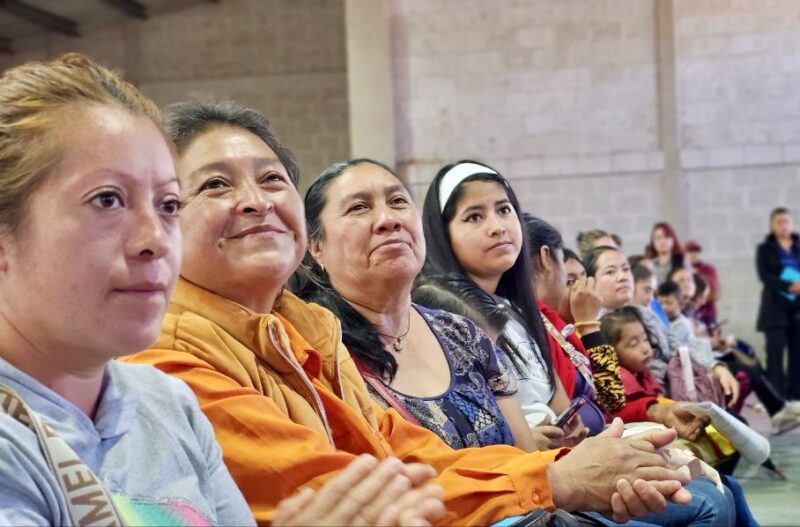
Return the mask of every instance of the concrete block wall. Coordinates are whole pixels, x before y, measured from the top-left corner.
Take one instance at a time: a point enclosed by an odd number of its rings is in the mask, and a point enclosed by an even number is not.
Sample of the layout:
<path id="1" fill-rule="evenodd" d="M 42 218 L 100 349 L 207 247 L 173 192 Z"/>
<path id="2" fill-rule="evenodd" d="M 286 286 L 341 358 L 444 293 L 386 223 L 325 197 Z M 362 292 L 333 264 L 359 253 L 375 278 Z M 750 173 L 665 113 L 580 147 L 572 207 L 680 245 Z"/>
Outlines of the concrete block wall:
<path id="1" fill-rule="evenodd" d="M 571 246 L 578 231 L 599 226 L 623 236 L 626 253 L 642 252 L 652 223 L 669 216 L 660 199 L 665 168 L 660 123 L 671 116 L 677 123 L 678 171 L 687 192 L 679 197 L 688 212 L 682 239 L 697 238 L 706 248 L 706 258 L 719 266 L 724 289 L 720 308 L 732 332 L 762 346 L 753 326 L 760 288 L 753 265 L 755 245 L 766 234 L 766 215 L 776 204 L 794 206 L 800 194 L 800 3 L 790 0 L 673 0 L 676 116 L 660 115 L 659 75 L 657 0 L 502 0 L 408 0 L 393 3 L 392 25 L 398 167 L 420 199 L 439 166 L 461 158 L 478 158 L 495 166 L 511 179 L 524 207 L 557 225 Z"/>
<path id="2" fill-rule="evenodd" d="M 298 157 L 304 185 L 331 163 L 348 156 L 348 123 L 344 9 L 344 0 L 226 0 L 218 3 L 203 3 L 155 16 L 145 21 L 129 21 L 99 29 L 86 29 L 81 38 L 50 35 L 15 41 L 16 54 L 4 57 L 0 64 L 3 69 L 31 59 L 47 59 L 69 51 L 82 52 L 104 64 L 120 70 L 160 105 L 190 99 L 232 100 L 255 107 L 266 115 L 280 138 Z"/>
<path id="3" fill-rule="evenodd" d="M 755 274 L 755 247 L 767 233 L 769 211 L 777 205 L 786 206 L 800 214 L 800 99 L 800 3 L 789 0 L 751 1 L 705 1 L 678 0 L 675 4 L 678 105 L 683 164 L 689 183 L 689 236 L 699 240 L 704 246 L 707 258 L 718 266 L 724 289 L 720 310 L 723 318 L 729 318 L 731 330 L 762 347 L 764 338 L 755 332 L 755 320 L 761 286 Z"/>

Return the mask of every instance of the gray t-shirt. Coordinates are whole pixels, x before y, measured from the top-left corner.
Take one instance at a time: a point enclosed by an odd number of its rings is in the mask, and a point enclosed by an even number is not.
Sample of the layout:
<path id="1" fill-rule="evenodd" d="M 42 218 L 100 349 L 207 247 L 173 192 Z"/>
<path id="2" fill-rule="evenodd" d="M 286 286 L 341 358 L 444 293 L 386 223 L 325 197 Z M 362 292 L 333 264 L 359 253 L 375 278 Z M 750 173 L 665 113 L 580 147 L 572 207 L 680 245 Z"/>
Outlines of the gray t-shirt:
<path id="1" fill-rule="evenodd" d="M 68 444 L 108 490 L 125 524 L 133 525 L 254 525 L 252 514 L 224 464 L 211 425 L 201 412 L 194 396 L 187 386 L 149 366 L 112 362 L 108 364 L 96 416 L 94 422 L 71 403 L 36 380 L 0 359 L 0 382 L 12 389 Z M 0 523 L 14 525 L 66 525 L 70 522 L 64 497 L 32 431 L 5 413 L 0 414 Z"/>

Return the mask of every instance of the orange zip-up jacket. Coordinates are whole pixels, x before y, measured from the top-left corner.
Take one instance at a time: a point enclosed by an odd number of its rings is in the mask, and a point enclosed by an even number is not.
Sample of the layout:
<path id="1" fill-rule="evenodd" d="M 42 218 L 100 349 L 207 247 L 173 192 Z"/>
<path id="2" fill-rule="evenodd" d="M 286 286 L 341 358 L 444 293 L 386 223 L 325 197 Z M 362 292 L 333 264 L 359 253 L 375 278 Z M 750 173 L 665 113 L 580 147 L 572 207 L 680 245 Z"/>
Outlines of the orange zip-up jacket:
<path id="1" fill-rule="evenodd" d="M 476 449 L 453 450 L 431 431 L 409 423 L 393 410 L 383 411 L 372 402 L 362 380 L 341 341 L 340 326 L 333 314 L 316 304 L 308 304 L 284 290 L 273 314 L 258 314 L 180 278 L 175 290 L 161 332 L 154 348 L 121 360 L 150 364 L 188 383 L 214 428 L 228 468 L 245 497 L 259 525 L 269 523 L 277 503 L 305 485 L 316 489 L 364 452 L 382 458 L 393 455 L 404 461 L 430 464 L 440 473 L 436 480 L 445 490 L 444 500 L 449 513 L 442 522 L 459 525 L 484 525 L 538 508 L 554 507 L 545 466 L 555 460 L 559 450 L 526 454 L 511 446 L 493 446 Z"/>

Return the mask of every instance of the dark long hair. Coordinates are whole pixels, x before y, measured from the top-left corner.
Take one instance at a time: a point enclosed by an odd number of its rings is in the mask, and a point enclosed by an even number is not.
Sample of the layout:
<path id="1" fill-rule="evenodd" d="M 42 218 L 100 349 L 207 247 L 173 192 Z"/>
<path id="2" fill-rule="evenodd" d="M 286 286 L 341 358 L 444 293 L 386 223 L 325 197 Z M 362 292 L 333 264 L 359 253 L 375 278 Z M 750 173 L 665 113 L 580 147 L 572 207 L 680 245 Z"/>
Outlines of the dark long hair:
<path id="1" fill-rule="evenodd" d="M 640 323 L 644 329 L 647 338 L 654 350 L 658 348 L 658 344 L 651 334 L 638 309 L 634 306 L 625 306 L 616 310 L 606 313 L 601 319 L 601 332 L 606 341 L 615 349 L 621 336 L 622 327 L 627 323 L 636 322 Z"/>
<path id="2" fill-rule="evenodd" d="M 272 149 L 286 170 L 293 184 L 297 186 L 299 178 L 299 168 L 292 152 L 281 143 L 270 127 L 269 123 L 263 115 L 255 110 L 230 101 L 220 102 L 208 102 L 192 101 L 172 104 L 163 111 L 163 122 L 179 153 L 183 152 L 198 136 L 215 127 L 226 126 L 243 129 L 257 136 Z"/>
<path id="3" fill-rule="evenodd" d="M 423 208 L 423 226 L 427 249 L 427 258 L 424 274 L 456 273 L 469 280 L 468 275 L 453 252 L 448 230 L 448 226 L 455 214 L 456 206 L 466 183 L 477 181 L 490 181 L 498 183 L 505 189 L 508 198 L 518 217 L 522 214 L 518 199 L 507 180 L 488 165 L 468 160 L 462 160 L 457 163 L 445 166 L 439 171 L 428 189 Z M 532 267 L 527 239 L 523 231 L 521 252 L 513 265 L 502 275 L 497 287 L 496 294 L 509 300 L 520 316 L 520 322 L 539 348 L 547 369 L 548 377 L 553 384 L 554 374 L 549 346 L 541 316 L 538 308 L 532 283 Z M 440 184 L 445 175 L 454 167 L 462 163 L 473 163 L 486 167 L 488 171 L 474 174 L 461 181 L 448 198 L 443 211 L 440 207 Z M 520 368 L 521 360 L 520 353 L 510 341 L 501 335 L 497 343 L 508 355 L 515 367 Z"/>
<path id="4" fill-rule="evenodd" d="M 463 275 L 451 273 L 439 275 L 421 276 L 417 279 L 412 295 L 412 301 L 418 304 L 429 308 L 442 310 L 457 314 L 469 319 L 486 332 L 490 330 L 500 334 L 508 320 L 506 306 L 497 304 L 493 297 Z"/>
<path id="5" fill-rule="evenodd" d="M 563 248 L 564 258 L 564 262 L 566 263 L 572 260 L 577 261 L 585 270 L 586 266 L 581 258 L 576 252 L 571 249 L 565 247 Z"/>
<path id="6" fill-rule="evenodd" d="M 545 246 L 549 248 L 552 260 L 555 261 L 555 251 L 564 249 L 563 239 L 560 233 L 551 225 L 545 221 L 528 213 L 523 213 L 521 217 L 525 235 L 528 242 L 532 260 L 535 270 L 541 266 L 539 261 L 541 248 Z"/>
<path id="7" fill-rule="evenodd" d="M 597 265 L 600 257 L 607 252 L 613 252 L 622 253 L 618 248 L 610 246 L 600 246 L 590 250 L 587 255 L 583 258 L 582 262 L 586 270 L 588 276 L 595 277 L 596 273 L 598 269 Z"/>
<path id="8" fill-rule="evenodd" d="M 348 351 L 373 373 L 384 379 L 393 380 L 397 370 L 397 363 L 394 357 L 384 349 L 384 345 L 371 322 L 349 304 L 333 287 L 326 272 L 307 253 L 303 263 L 290 282 L 290 288 L 299 296 L 309 302 L 314 302 L 330 310 L 340 319 L 342 330 L 342 340 Z M 373 164 L 395 175 L 394 171 L 384 164 L 367 158 L 359 158 L 333 164 L 323 171 L 307 191 L 304 201 L 306 221 L 309 241 L 324 241 L 325 233 L 320 220 L 321 213 L 327 203 L 327 187 L 349 168 L 364 164 Z"/>

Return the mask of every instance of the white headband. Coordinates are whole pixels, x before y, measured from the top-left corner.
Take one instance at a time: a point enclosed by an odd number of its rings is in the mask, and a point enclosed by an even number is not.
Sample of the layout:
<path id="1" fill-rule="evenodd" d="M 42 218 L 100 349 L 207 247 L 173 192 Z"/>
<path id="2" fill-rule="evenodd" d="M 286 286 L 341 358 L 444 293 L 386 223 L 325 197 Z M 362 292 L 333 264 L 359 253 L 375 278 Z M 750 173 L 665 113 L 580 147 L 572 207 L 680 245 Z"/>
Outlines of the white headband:
<path id="1" fill-rule="evenodd" d="M 467 178 L 473 175 L 485 173 L 499 175 L 496 171 L 486 166 L 475 163 L 461 163 L 450 169 L 441 179 L 439 185 L 439 194 L 440 212 L 443 212 L 454 190 Z"/>

